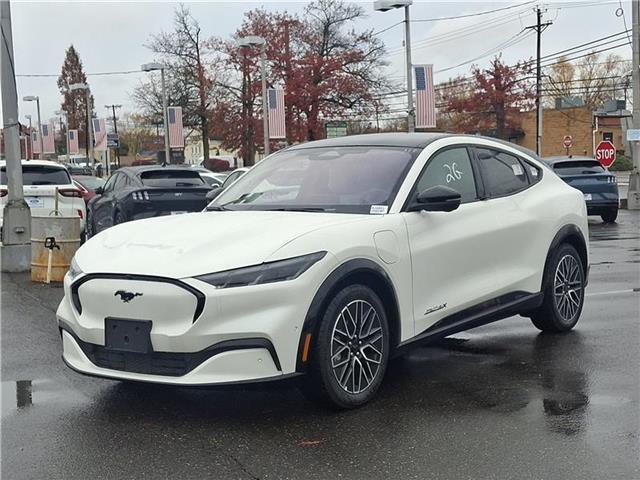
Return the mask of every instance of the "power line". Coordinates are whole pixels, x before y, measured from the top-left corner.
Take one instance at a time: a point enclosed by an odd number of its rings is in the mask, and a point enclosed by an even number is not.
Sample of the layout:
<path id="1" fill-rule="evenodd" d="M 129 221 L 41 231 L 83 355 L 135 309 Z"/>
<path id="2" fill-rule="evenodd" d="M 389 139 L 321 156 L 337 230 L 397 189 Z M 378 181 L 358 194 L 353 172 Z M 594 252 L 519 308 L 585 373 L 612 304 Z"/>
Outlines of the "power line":
<path id="1" fill-rule="evenodd" d="M 455 16 L 442 17 L 423 19 L 417 19 L 411 20 L 412 24 L 414 22 L 418 23 L 423 22 L 432 22 L 444 20 L 450 20 L 463 18 L 472 17 L 494 13 L 515 8 L 521 7 L 529 4 L 534 3 L 538 0 L 532 0 L 519 4 L 510 6 L 497 9 L 467 14 Z"/>

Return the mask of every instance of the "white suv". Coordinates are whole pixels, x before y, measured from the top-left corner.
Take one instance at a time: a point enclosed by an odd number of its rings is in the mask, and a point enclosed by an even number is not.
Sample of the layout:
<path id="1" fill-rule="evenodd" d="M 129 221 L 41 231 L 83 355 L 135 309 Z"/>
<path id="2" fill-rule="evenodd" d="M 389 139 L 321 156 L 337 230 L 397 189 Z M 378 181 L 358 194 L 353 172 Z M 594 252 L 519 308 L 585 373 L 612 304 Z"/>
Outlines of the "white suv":
<path id="1" fill-rule="evenodd" d="M 517 314 L 530 317 L 537 329 L 561 333 L 574 327 L 582 310 L 588 269 L 587 220 L 583 194 L 565 183 L 532 153 L 507 143 L 474 136 L 417 133 L 352 136 L 297 145 L 269 156 L 227 188 L 204 212 L 123 223 L 98 234 L 79 249 L 64 283 L 65 295 L 57 311 L 65 363 L 78 372 L 108 378 L 189 386 L 277 380 L 299 375 L 304 390 L 348 409 L 370 400 L 382 382 L 390 358 L 410 347 Z"/>
<path id="2" fill-rule="evenodd" d="M 80 231 L 84 233 L 84 225 L 86 214 L 85 204 L 81 192 L 74 184 L 66 168 L 56 162 L 40 160 L 22 160 L 23 184 L 24 197 L 31 210 L 32 216 L 50 216 L 55 208 L 55 197 L 56 187 L 58 191 L 58 210 L 64 216 L 78 216 L 80 223 Z M 7 186 L 6 161 L 0 161 L 0 224 L 8 193 Z"/>

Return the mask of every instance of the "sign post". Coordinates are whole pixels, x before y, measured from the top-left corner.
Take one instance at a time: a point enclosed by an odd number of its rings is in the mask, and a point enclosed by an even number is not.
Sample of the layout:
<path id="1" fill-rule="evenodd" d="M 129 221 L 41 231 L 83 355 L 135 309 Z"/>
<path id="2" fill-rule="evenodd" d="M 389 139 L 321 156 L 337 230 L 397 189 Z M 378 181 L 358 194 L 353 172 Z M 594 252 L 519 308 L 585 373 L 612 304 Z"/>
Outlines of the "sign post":
<path id="1" fill-rule="evenodd" d="M 604 140 L 600 142 L 597 146 L 595 152 L 595 157 L 601 164 L 605 168 L 609 168 L 614 162 L 616 158 L 616 150 L 614 145 L 609 141 Z"/>

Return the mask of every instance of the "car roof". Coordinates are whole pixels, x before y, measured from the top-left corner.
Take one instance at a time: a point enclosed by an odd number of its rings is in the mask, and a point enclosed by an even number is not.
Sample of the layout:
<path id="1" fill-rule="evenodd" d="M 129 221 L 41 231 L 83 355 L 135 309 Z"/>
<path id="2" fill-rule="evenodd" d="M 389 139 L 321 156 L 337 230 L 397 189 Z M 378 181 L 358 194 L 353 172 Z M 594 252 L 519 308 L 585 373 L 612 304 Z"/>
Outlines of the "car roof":
<path id="1" fill-rule="evenodd" d="M 28 160 L 22 159 L 20 163 L 23 165 L 50 166 L 57 167 L 64 169 L 67 167 L 59 163 L 54 161 L 42 160 Z M 6 167 L 6 160 L 0 160 L 0 167 Z"/>
<path id="2" fill-rule="evenodd" d="M 416 133 L 396 132 L 391 133 L 377 133 L 347 136 L 310 142 L 292 146 L 286 149 L 287 151 L 318 147 L 351 146 L 389 146 L 415 148 L 424 148 L 434 141 L 445 138 L 455 137 L 462 139 L 475 140 L 480 139 L 487 140 L 513 148 L 535 159 L 540 160 L 539 156 L 533 151 L 529 149 L 508 141 L 495 138 L 477 135 L 465 134 L 459 134 L 447 132 L 420 132 Z"/>
<path id="3" fill-rule="evenodd" d="M 298 150 L 307 148 L 324 147 L 353 146 L 385 146 L 406 147 L 423 148 L 434 141 L 447 136 L 451 136 L 451 134 L 435 133 L 406 133 L 396 132 L 394 133 L 384 133 L 366 134 L 346 136 L 315 141 L 299 144 L 288 148 L 287 150 Z"/>
<path id="4" fill-rule="evenodd" d="M 555 156 L 551 157 L 546 157 L 542 159 L 546 163 L 551 165 L 559 163 L 577 161 L 586 161 L 599 162 L 592 157 L 582 156 L 570 156 L 572 157 L 564 156 Z"/>
<path id="5" fill-rule="evenodd" d="M 128 166 L 120 168 L 116 171 L 126 173 L 132 175 L 138 175 L 141 173 L 149 171 L 190 171 L 193 169 L 188 169 L 183 166 L 177 165 L 168 165 L 164 166 L 160 165 L 142 165 L 140 166 Z"/>

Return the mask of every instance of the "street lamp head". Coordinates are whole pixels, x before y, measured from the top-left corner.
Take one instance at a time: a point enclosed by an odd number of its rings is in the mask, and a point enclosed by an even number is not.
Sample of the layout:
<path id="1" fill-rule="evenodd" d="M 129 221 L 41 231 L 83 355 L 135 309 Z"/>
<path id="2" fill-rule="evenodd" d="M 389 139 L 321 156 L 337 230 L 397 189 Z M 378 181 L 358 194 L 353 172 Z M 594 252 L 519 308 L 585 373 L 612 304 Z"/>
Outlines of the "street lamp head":
<path id="1" fill-rule="evenodd" d="M 84 83 L 75 83 L 69 85 L 69 89 L 72 91 L 83 90 L 88 90 L 88 85 Z"/>
<path id="2" fill-rule="evenodd" d="M 142 64 L 141 66 L 141 70 L 145 72 L 155 71 L 158 70 L 162 70 L 166 68 L 163 64 L 155 62 L 151 62 L 151 63 Z"/>
<path id="3" fill-rule="evenodd" d="M 241 47 L 262 46 L 266 44 L 265 38 L 258 36 L 245 36 L 247 37 L 242 37 L 237 40 L 237 46 Z"/>
<path id="4" fill-rule="evenodd" d="M 38 100 L 38 96 L 24 96 L 23 99 L 23 101 L 36 101 Z"/>
<path id="5" fill-rule="evenodd" d="M 54 113 L 55 115 L 62 116 L 66 114 L 66 111 L 64 110 L 58 110 L 54 111 Z"/>
<path id="6" fill-rule="evenodd" d="M 374 3 L 374 10 L 378 11 L 382 11 L 382 12 L 394 9 L 407 7 L 413 4 L 412 0 L 375 0 Z"/>
<path id="7" fill-rule="evenodd" d="M 29 114 L 26 114 L 25 117 L 27 120 L 31 120 L 32 118 L 33 117 Z"/>

